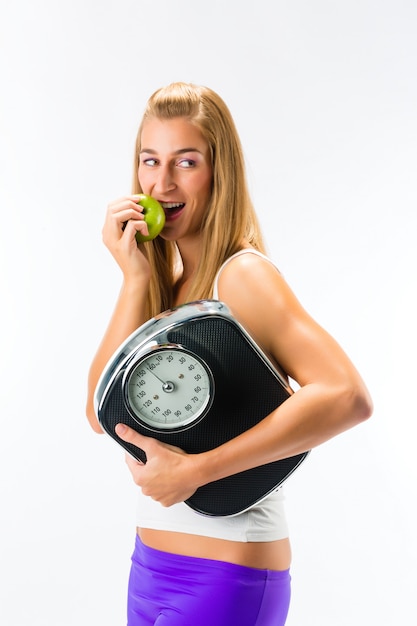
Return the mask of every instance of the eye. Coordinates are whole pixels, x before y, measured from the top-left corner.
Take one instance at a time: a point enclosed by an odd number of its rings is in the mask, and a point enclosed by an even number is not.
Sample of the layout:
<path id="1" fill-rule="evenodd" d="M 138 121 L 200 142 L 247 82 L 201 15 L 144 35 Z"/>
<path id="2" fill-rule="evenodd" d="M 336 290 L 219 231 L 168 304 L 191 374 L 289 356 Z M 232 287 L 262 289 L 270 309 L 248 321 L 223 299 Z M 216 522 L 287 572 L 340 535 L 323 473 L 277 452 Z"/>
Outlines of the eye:
<path id="1" fill-rule="evenodd" d="M 143 159 L 142 164 L 146 165 L 150 167 L 155 167 L 153 166 L 157 165 L 157 160 L 153 158 L 146 158 L 148 159 Z"/>
<path id="2" fill-rule="evenodd" d="M 189 168 L 193 168 L 195 165 L 195 161 L 191 159 L 182 159 L 177 162 L 178 167 L 186 169 Z"/>

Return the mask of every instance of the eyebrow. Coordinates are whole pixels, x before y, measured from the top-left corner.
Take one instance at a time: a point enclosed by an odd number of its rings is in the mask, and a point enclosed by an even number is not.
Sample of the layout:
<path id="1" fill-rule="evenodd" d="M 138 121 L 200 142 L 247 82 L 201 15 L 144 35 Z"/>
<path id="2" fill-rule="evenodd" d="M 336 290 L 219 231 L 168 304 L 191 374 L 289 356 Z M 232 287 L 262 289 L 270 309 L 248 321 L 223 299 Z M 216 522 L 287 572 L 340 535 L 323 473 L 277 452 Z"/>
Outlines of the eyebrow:
<path id="1" fill-rule="evenodd" d="M 178 155 L 191 152 L 196 152 L 200 154 L 202 154 L 200 150 L 194 147 L 185 147 L 187 148 L 182 148 L 175 151 L 174 152 L 173 154 Z M 150 148 L 145 148 L 141 149 L 140 154 L 144 153 L 153 154 L 158 154 L 158 152 L 157 151 Z"/>

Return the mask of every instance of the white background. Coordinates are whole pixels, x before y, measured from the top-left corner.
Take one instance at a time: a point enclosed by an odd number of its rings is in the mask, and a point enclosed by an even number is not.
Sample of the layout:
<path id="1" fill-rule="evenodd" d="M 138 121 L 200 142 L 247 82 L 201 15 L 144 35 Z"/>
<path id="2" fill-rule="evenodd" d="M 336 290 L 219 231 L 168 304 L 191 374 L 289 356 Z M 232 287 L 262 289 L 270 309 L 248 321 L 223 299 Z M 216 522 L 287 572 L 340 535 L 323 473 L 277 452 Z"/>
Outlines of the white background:
<path id="1" fill-rule="evenodd" d="M 270 253 L 307 309 L 335 336 L 356 363 L 371 391 L 376 408 L 372 419 L 315 450 L 287 484 L 287 507 L 293 547 L 293 597 L 288 626 L 400 626 L 417 623 L 415 596 L 417 578 L 415 422 L 417 172 L 416 69 L 417 4 L 412 0 L 185 1 L 100 0 L 2 0 L 0 12 L 1 115 L 0 124 L 1 387 L 0 490 L 0 622 L 8 626 L 122 626 L 125 622 L 125 594 L 134 534 L 135 489 L 124 463 L 123 452 L 110 438 L 97 436 L 89 428 L 84 412 L 88 366 L 109 318 L 120 283 L 120 273 L 100 239 L 106 203 L 130 190 L 134 136 L 146 99 L 158 87 L 174 80 L 194 81 L 216 89 L 234 114 L 244 147 L 252 192 L 265 232 Z"/>

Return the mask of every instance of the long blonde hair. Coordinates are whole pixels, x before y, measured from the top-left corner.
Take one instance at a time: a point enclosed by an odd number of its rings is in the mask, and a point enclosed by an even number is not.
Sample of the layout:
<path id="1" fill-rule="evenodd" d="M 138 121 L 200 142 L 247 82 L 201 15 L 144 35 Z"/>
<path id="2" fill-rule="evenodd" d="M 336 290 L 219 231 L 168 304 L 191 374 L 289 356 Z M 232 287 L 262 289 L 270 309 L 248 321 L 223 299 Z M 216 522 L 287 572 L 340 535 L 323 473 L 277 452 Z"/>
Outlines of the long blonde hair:
<path id="1" fill-rule="evenodd" d="M 211 155 L 213 172 L 212 195 L 201 227 L 202 237 L 201 255 L 198 267 L 187 297 L 188 301 L 211 298 L 215 274 L 226 259 L 243 247 L 245 242 L 261 252 L 265 252 L 261 231 L 248 189 L 242 147 L 233 119 L 227 106 L 217 93 L 206 87 L 177 81 L 158 90 L 148 100 L 137 135 L 134 160 L 133 193 L 141 193 L 138 177 L 138 169 L 142 129 L 145 122 L 150 118 L 167 119 L 184 117 L 198 128 L 209 144 Z M 144 245 L 152 270 L 148 304 L 149 318 L 173 306 L 178 251 L 175 243 L 158 237 Z"/>

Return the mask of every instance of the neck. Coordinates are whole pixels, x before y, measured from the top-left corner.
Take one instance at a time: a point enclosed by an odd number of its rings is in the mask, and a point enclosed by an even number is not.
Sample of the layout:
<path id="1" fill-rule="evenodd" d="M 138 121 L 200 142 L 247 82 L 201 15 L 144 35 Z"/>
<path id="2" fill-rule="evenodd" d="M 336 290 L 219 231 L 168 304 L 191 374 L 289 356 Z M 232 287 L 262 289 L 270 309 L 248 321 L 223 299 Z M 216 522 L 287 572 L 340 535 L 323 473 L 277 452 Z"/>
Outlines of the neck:
<path id="1" fill-rule="evenodd" d="M 201 243 L 200 239 L 194 239 L 192 240 L 177 242 L 179 252 L 182 264 L 182 273 L 180 281 L 184 282 L 192 278 L 198 266 L 201 253 Z"/>

